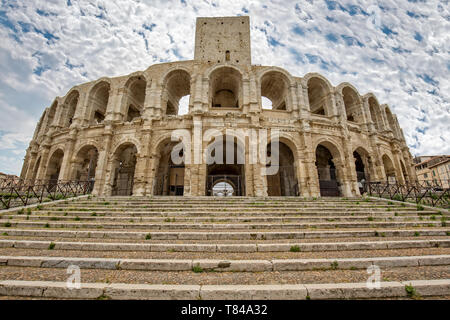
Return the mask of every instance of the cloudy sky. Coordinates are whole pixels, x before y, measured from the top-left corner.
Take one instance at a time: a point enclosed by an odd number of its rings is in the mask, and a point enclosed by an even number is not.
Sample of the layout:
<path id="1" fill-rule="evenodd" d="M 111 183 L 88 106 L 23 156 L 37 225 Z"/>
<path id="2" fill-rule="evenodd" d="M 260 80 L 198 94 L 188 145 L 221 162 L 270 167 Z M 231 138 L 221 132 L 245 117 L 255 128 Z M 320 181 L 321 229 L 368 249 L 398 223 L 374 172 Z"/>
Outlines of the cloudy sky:
<path id="1" fill-rule="evenodd" d="M 387 103 L 397 115 L 412 154 L 450 154 L 450 87 L 449 83 L 450 61 L 450 13 L 448 0 L 390 0 L 372 1 L 352 0 L 336 1 L 324 0 L 274 1 L 238 0 L 176 0 L 172 1 L 160 0 L 0 0 L 0 172 L 19 174 L 24 156 L 36 124 L 44 109 L 50 105 L 55 96 L 63 96 L 74 85 L 107 76 L 119 76 L 142 70 L 155 63 L 193 59 L 195 19 L 200 16 L 224 16 L 249 15 L 251 20 L 252 59 L 254 64 L 273 65 L 285 68 L 294 75 L 301 76 L 311 71 L 323 74 L 335 85 L 348 80 L 363 94 L 373 91 L 382 103 Z"/>

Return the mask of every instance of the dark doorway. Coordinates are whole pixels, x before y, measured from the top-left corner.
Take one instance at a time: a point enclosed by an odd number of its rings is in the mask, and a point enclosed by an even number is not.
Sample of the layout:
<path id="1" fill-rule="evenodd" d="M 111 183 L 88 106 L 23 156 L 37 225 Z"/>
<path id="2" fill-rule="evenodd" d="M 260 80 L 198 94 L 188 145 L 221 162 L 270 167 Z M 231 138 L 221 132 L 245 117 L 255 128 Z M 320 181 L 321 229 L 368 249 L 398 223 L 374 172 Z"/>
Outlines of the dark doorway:
<path id="1" fill-rule="evenodd" d="M 215 139 L 215 141 L 208 146 L 207 152 L 208 163 L 210 163 L 207 167 L 206 192 L 206 196 L 213 196 L 214 194 L 213 188 L 219 181 L 226 181 L 233 185 L 233 196 L 241 196 L 245 195 L 245 168 L 244 164 L 245 160 L 244 146 L 238 143 L 236 137 L 224 136 Z"/>
<path id="2" fill-rule="evenodd" d="M 326 147 L 319 145 L 316 150 L 316 165 L 318 172 L 320 191 L 321 196 L 340 196 L 339 183 L 337 179 L 337 175 L 336 168 L 333 162 L 333 157 L 330 151 Z"/>

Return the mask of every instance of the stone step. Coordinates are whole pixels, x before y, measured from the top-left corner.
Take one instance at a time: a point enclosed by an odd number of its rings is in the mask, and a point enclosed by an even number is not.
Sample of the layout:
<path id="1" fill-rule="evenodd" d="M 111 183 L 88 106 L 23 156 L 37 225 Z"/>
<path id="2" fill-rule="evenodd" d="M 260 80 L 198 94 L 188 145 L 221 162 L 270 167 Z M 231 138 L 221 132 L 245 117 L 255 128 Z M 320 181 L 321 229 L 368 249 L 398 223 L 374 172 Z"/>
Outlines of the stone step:
<path id="1" fill-rule="evenodd" d="M 46 209 L 48 211 L 86 211 L 109 212 L 121 212 L 125 211 L 138 212 L 175 212 L 179 211 L 186 212 L 266 212 L 318 212 L 322 211 L 327 212 L 334 212 L 338 211 L 343 212 L 384 212 L 388 211 L 409 212 L 420 212 L 425 210 L 418 210 L 413 207 L 409 208 L 397 207 L 291 207 L 255 207 L 241 206 L 237 207 L 223 206 L 218 207 L 204 206 L 203 207 L 199 206 L 188 207 L 182 206 L 169 206 L 165 207 L 141 206 L 137 207 L 119 206 L 110 207 L 100 206 L 88 206 L 78 205 L 76 206 L 53 206 Z M 432 210 L 427 210 L 425 212 L 436 212 Z"/>
<path id="2" fill-rule="evenodd" d="M 257 216 L 237 217 L 222 216 L 210 218 L 206 217 L 193 217 L 183 216 L 175 218 L 161 217 L 151 217 L 141 216 L 137 218 L 139 222 L 160 222 L 171 223 L 175 222 L 206 223 L 225 223 L 223 222 L 242 223 L 274 222 L 278 223 L 309 222 L 348 222 L 371 221 L 406 221 L 441 220 L 441 217 L 431 216 L 425 218 L 421 216 L 396 216 L 392 214 L 388 215 L 377 215 L 341 216 L 327 216 L 327 217 L 303 215 L 299 216 L 286 216 L 278 217 L 274 216 L 258 217 Z M 64 215 L 64 213 L 44 215 L 38 213 L 29 215 L 13 215 L 3 216 L 4 219 L 23 220 L 40 221 L 38 220 L 51 221 L 87 221 L 128 222 L 131 220 L 136 220 L 136 216 L 116 215 L 111 215 L 101 216 L 92 213 L 79 216 L 73 215 Z"/>
<path id="3" fill-rule="evenodd" d="M 421 212 L 413 211 L 382 211 L 378 212 L 368 211 L 355 212 L 345 211 L 332 211 L 328 212 L 324 211 L 307 211 L 303 212 L 293 211 L 274 211 L 262 212 L 258 211 L 254 212 L 237 211 L 233 212 L 227 211 L 213 211 L 207 212 L 189 211 L 162 211 L 158 212 L 136 211 L 122 211 L 118 212 L 104 211 L 84 210 L 63 211 L 44 210 L 40 211 L 35 211 L 30 214 L 51 215 L 58 215 L 62 216 L 66 215 L 79 216 L 91 216 L 94 214 L 98 216 L 123 216 L 146 217 L 201 217 L 205 218 L 212 217 L 256 217 L 270 217 L 275 216 L 282 217 L 287 216 L 296 217 L 309 216 L 324 217 L 341 216 L 345 217 L 352 216 L 365 216 L 369 215 L 376 216 L 434 216 L 438 218 L 442 217 L 434 212 L 428 211 Z M 2 214 L 0 217 L 7 218 L 15 214 Z"/>
<path id="4" fill-rule="evenodd" d="M 123 242 L 119 243 L 85 242 L 34 241 L 24 240 L 0 240 L 0 248 L 39 249 L 71 250 L 92 251 L 149 251 L 160 252 L 164 251 L 183 252 L 282 252 L 299 251 L 303 252 L 318 251 L 336 251 L 359 250 L 377 250 L 394 249 L 417 248 L 450 247 L 450 239 L 429 239 L 425 240 L 385 241 L 347 242 L 317 243 L 275 243 L 233 244 L 198 244 L 138 243 L 127 243 Z"/>
<path id="5" fill-rule="evenodd" d="M 5 226 L 24 228 L 38 227 L 43 228 L 71 228 L 94 229 L 123 229 L 168 230 L 256 230 L 260 229 L 269 230 L 299 229 L 316 228 L 322 229 L 349 228 L 395 228 L 418 227 L 439 227 L 443 226 L 443 222 L 439 221 L 421 221 L 383 222 L 377 221 L 355 222 L 330 222 L 292 223 L 261 223 L 257 224 L 253 223 L 237 224 L 226 223 L 222 224 L 217 224 L 213 223 L 203 224 L 194 223 L 190 224 L 173 222 L 169 223 L 139 223 L 135 222 L 119 223 L 106 222 L 101 223 L 85 222 L 78 221 L 74 222 L 56 222 L 52 221 L 46 222 L 11 220 L 0 219 L 0 226 Z"/>
<path id="6" fill-rule="evenodd" d="M 60 207 L 79 205 L 83 206 L 102 207 L 110 208 L 119 207 L 160 207 L 160 208 L 181 206 L 186 207 L 195 207 L 197 206 L 204 207 L 208 206 L 218 208 L 226 206 L 231 207 L 265 208 L 269 207 L 274 208 L 282 208 L 286 207 L 299 208 L 311 207 L 330 208 L 341 208 L 352 207 L 356 208 L 360 207 L 365 208 L 373 207 L 378 208 L 398 207 L 405 208 L 415 208 L 415 206 L 409 206 L 398 204 L 382 202 L 377 203 L 373 202 L 359 202 L 347 203 L 343 202 L 337 203 L 331 203 L 327 202 L 319 203 L 315 202 L 307 203 L 285 202 L 269 202 L 265 201 L 259 202 L 242 202 L 228 203 L 200 202 L 197 203 L 193 202 L 189 203 L 175 202 L 135 202 L 137 203 L 129 202 L 104 202 L 82 201 L 75 201 L 73 202 L 68 201 L 64 202 L 60 202 L 53 205 Z"/>
<path id="7" fill-rule="evenodd" d="M 431 248 L 416 248 L 369 250 L 325 251 L 287 251 L 271 252 L 267 251 L 247 252 L 214 252 L 164 251 L 104 251 L 60 250 L 47 248 L 43 249 L 17 248 L 0 248 L 0 255 L 5 256 L 27 256 L 91 258 L 126 259 L 160 259 L 183 260 L 202 260 L 206 259 L 213 260 L 265 260 L 308 259 L 337 259 L 360 258 L 402 256 L 406 257 L 411 256 L 446 255 L 450 255 L 450 247 L 435 247 Z M 397 241 L 394 239 L 366 239 L 365 242 L 384 241 Z M 47 240 L 54 243 L 63 241 L 56 239 L 49 239 Z M 426 240 L 423 238 L 417 239 L 397 239 L 398 240 Z M 340 242 L 334 240 L 326 242 L 331 243 Z M 78 242 L 91 242 L 85 239 Z M 354 242 L 354 240 L 348 239 L 348 242 Z M 229 244 L 225 242 L 216 243 Z M 436 239 L 427 239 L 430 240 L 438 240 Z"/>
<path id="8" fill-rule="evenodd" d="M 321 231 L 303 231 L 281 232 L 216 232 L 212 233 L 198 232 L 148 232 L 126 231 L 100 231 L 96 230 L 90 231 L 66 230 L 30 229 L 0 228 L 0 236 L 54 237 L 67 238 L 121 239 L 150 240 L 164 240 L 168 241 L 173 240 L 234 240 L 257 240 L 294 239 L 328 238 L 363 237 L 402 237 L 425 236 L 450 236 L 450 228 L 436 229 L 426 229 L 400 230 L 390 229 L 347 231 L 337 230 L 329 231 L 325 230 Z"/>
<path id="9" fill-rule="evenodd" d="M 11 296 L 66 299 L 154 299 L 158 300 L 167 299 L 190 300 L 250 300 L 254 299 L 263 300 L 292 300 L 315 299 L 352 299 L 397 298 L 407 298 L 411 296 L 406 289 L 411 287 L 415 289 L 416 294 L 422 296 L 444 296 L 450 294 L 450 279 L 442 279 L 440 280 L 416 280 L 381 282 L 379 289 L 368 288 L 367 283 L 340 283 L 318 284 L 272 285 L 157 285 L 153 284 L 101 283 L 81 283 L 80 288 L 76 289 L 68 288 L 67 282 L 39 281 L 26 281 L 10 280 L 0 281 L 0 296 Z"/>
<path id="10" fill-rule="evenodd" d="M 74 265 L 84 269 L 140 270 L 151 271 L 189 271 L 196 270 L 200 272 L 256 272 L 279 271 L 330 270 L 345 270 L 366 269 L 370 266 L 375 265 L 381 268 L 414 267 L 423 266 L 450 265 L 450 255 L 428 255 L 424 256 L 392 257 L 385 257 L 322 259 L 283 259 L 261 260 L 223 260 L 201 259 L 129 259 L 95 258 L 29 256 L 0 256 L 0 266 L 52 268 L 67 268 Z"/>

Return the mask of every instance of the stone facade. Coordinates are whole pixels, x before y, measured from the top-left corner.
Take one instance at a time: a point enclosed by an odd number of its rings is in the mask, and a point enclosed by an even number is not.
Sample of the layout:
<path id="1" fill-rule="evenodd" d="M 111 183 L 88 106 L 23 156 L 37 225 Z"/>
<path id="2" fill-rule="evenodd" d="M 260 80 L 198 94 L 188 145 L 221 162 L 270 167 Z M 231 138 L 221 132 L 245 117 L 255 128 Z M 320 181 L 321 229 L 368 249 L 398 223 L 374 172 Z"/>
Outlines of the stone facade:
<path id="1" fill-rule="evenodd" d="M 105 195 L 210 195 L 215 184 L 226 182 L 235 189 L 234 195 L 260 196 L 279 195 L 310 197 L 329 195 L 356 196 L 360 194 L 358 180 L 382 181 L 388 179 L 403 182 L 416 179 L 412 159 L 396 117 L 387 105 L 380 104 L 372 93 L 361 95 L 349 82 L 335 86 L 317 72 L 298 77 L 278 67 L 251 65 L 249 17 L 198 18 L 194 60 L 158 64 L 126 76 L 100 79 L 73 87 L 64 97 L 57 97 L 40 119 L 26 155 L 21 175 L 22 179 L 95 180 L 94 193 Z M 242 162 L 231 165 L 206 164 L 203 160 L 175 164 L 169 156 L 178 142 L 170 139 L 175 128 L 191 134 L 191 148 L 183 149 L 184 160 L 188 156 L 193 159 L 209 148 L 213 140 L 204 137 L 209 129 L 215 129 L 232 138 L 235 150 L 242 155 Z M 251 135 L 263 129 L 280 131 L 280 169 L 276 174 L 266 176 L 261 173 L 266 164 L 251 162 Z M 189 96 L 188 114 L 178 115 L 180 98 Z M 271 101 L 271 110 L 262 108 L 263 96 Z M 233 129 L 240 133 L 228 133 Z"/>

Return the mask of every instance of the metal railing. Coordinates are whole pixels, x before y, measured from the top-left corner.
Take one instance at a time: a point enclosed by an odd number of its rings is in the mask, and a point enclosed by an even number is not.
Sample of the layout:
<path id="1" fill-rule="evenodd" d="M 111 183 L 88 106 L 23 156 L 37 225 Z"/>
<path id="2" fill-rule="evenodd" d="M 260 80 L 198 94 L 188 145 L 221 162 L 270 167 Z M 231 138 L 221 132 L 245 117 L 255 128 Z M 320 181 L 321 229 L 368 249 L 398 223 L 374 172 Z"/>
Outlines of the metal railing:
<path id="1" fill-rule="evenodd" d="M 94 181 L 73 181 L 51 180 L 37 180 L 7 179 L 0 179 L 0 209 L 5 209 L 56 200 L 83 195 L 89 194 L 93 191 Z"/>
<path id="2" fill-rule="evenodd" d="M 449 181 L 438 181 L 429 180 L 425 181 L 409 182 L 402 184 L 395 182 L 365 182 L 363 187 L 365 192 L 369 195 L 384 198 L 401 201 L 406 201 L 433 206 L 437 206 L 445 208 L 450 208 L 450 194 Z"/>

